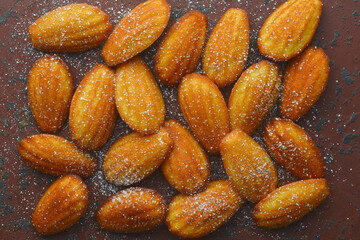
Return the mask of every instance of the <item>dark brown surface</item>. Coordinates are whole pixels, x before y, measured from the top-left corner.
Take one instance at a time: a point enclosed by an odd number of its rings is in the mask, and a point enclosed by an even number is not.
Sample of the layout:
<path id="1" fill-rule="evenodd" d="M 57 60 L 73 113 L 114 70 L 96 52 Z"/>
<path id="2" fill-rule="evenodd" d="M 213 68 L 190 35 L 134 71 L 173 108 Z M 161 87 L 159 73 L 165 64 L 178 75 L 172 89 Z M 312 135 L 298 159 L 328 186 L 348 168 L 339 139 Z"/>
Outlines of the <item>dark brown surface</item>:
<path id="1" fill-rule="evenodd" d="M 288 227 L 273 231 L 264 230 L 256 227 L 251 217 L 253 205 L 246 203 L 227 224 L 203 239 L 360 239 L 360 75 L 360 4 L 358 0 L 323 0 L 324 6 L 319 27 L 312 43 L 324 48 L 331 60 L 331 71 L 328 85 L 324 93 L 313 109 L 303 118 L 298 121 L 313 138 L 319 148 L 325 163 L 326 175 L 331 191 L 330 197 L 313 212 L 298 222 Z M 30 224 L 31 213 L 45 190 L 55 178 L 35 171 L 23 162 L 16 151 L 19 141 L 29 135 L 40 133 L 31 115 L 26 92 L 26 83 L 28 74 L 33 63 L 45 53 L 33 49 L 26 28 L 45 12 L 75 1 L 71 0 L 35 0 L 0 0 L 0 77 L 1 81 L 0 100 L 0 126 L 1 132 L 0 141 L 2 145 L 0 160 L 0 239 L 41 239 Z M 168 0 L 172 7 L 171 24 L 189 10 L 196 9 L 208 15 L 211 30 L 216 22 L 229 7 L 244 8 L 249 14 L 251 32 L 251 48 L 247 66 L 263 59 L 259 54 L 256 44 L 257 32 L 270 12 L 285 0 L 214 0 L 202 1 Z M 169 233 L 165 225 L 143 234 L 116 234 L 107 232 L 99 228 L 93 216 L 95 210 L 107 197 L 121 189 L 104 182 L 104 177 L 99 169 L 95 176 L 85 180 L 90 190 L 90 204 L 87 212 L 80 222 L 70 229 L 49 239 L 178 239 Z M 74 79 L 74 85 L 77 87 L 82 78 L 96 63 L 101 62 L 100 47 L 87 52 L 78 54 L 60 54 L 61 58 L 68 64 Z M 107 1 L 103 0 L 76 1 L 97 5 L 109 14 L 113 27 L 131 9 L 142 1 L 118 0 Z M 169 202 L 176 192 L 166 181 L 159 170 L 137 185 L 157 189 Z M 176 88 L 169 88 L 162 86 L 167 108 L 167 118 L 175 118 L 184 122 L 178 106 Z M 119 119 L 115 131 L 105 147 L 91 153 L 100 161 L 111 143 L 131 130 Z M 221 179 L 226 177 L 219 156 L 210 157 L 212 169 L 212 179 Z M 142 54 L 153 70 L 153 58 L 158 41 Z M 279 167 L 280 185 L 297 179 Z M 67 124 L 59 135 L 70 138 L 69 130 Z M 256 141 L 261 142 L 262 127 L 255 134 Z M 224 96 L 228 98 L 232 85 L 223 90 Z M 276 107 L 270 116 L 279 116 Z"/>

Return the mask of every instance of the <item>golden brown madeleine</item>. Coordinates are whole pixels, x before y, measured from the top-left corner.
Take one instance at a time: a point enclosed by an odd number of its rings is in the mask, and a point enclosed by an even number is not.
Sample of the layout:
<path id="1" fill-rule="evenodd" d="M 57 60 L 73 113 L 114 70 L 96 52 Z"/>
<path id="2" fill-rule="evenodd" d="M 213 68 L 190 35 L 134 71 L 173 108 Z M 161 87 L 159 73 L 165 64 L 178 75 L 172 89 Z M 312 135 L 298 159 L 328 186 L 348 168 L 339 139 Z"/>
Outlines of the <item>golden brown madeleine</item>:
<path id="1" fill-rule="evenodd" d="M 115 126 L 118 113 L 116 109 L 115 100 L 114 82 L 115 76 L 114 71 L 105 65 L 103 64 L 97 64 L 82 80 L 75 93 L 71 103 L 69 121 L 69 125 L 71 136 L 75 143 L 88 150 L 94 150 L 104 145 L 112 133 Z"/>
<path id="2" fill-rule="evenodd" d="M 153 172 L 159 167 L 169 154 L 173 145 L 173 141 L 167 131 L 163 128 L 156 134 L 148 136 L 142 136 L 138 133 L 131 133 L 121 138 L 113 144 L 106 154 L 102 168 L 108 181 L 118 186 L 127 186 L 139 182 Z"/>
<path id="3" fill-rule="evenodd" d="M 204 236 L 218 229 L 223 224 L 230 219 L 241 206 L 243 202 L 239 195 L 233 190 L 229 182 L 225 180 L 210 182 L 205 191 L 202 192 L 195 195 L 188 195 L 180 194 L 174 197 L 170 204 L 166 222 L 169 229 L 172 233 L 184 238 L 196 238 Z"/>
<path id="4" fill-rule="evenodd" d="M 220 88 L 224 87 L 234 82 L 240 75 L 245 65 L 247 59 L 250 39 L 249 30 L 249 22 L 247 14 L 245 10 L 232 8 L 226 11 L 213 30 L 206 45 L 202 63 L 204 73 Z"/>
<path id="5" fill-rule="evenodd" d="M 329 65 L 329 59 L 323 49 L 311 46 L 310 45 L 302 54 L 290 61 L 286 69 L 280 103 L 280 109 L 281 115 L 294 121 L 297 120 L 308 112 L 318 100 L 325 89 L 328 80 L 330 68 Z"/>
<path id="6" fill-rule="evenodd" d="M 179 19 L 170 29 L 158 48 L 155 59 L 155 72 L 161 82 L 167 85 L 172 85 L 170 86 L 177 85 L 184 76 L 193 72 L 196 68 L 200 59 L 204 44 L 205 44 L 207 27 L 207 19 L 205 15 L 195 10 L 192 10 Z"/>
<path id="7" fill-rule="evenodd" d="M 174 146 L 168 158 L 162 163 L 162 170 L 168 182 L 180 192 L 186 194 L 194 194 L 206 187 L 210 177 L 210 166 L 205 152 L 192 134 L 180 123 L 175 120 L 169 120 L 165 123 L 165 127 L 169 133 L 174 142 Z"/>
<path id="8" fill-rule="evenodd" d="M 193 132 L 208 152 L 212 154 L 220 153 L 219 147 L 221 139 L 230 131 L 229 115 L 225 100 L 217 86 L 209 79 L 207 77 L 197 73 L 193 73 L 184 77 L 178 88 L 178 98 L 181 110 L 185 119 Z"/>
<path id="9" fill-rule="evenodd" d="M 34 63 L 29 75 L 27 86 L 29 103 L 34 118 L 40 130 L 47 133 L 54 133 L 59 132 L 61 128 L 64 124 L 68 116 L 71 100 L 73 93 L 73 86 L 72 77 L 66 64 L 57 56 L 45 55 Z"/>
<path id="10" fill-rule="evenodd" d="M 165 106 L 162 93 L 150 69 L 140 56 L 136 56 L 136 57 L 118 66 L 116 70 L 115 89 L 116 105 L 121 117 L 133 130 L 145 135 L 156 133 L 163 125 L 165 120 Z"/>
<path id="11" fill-rule="evenodd" d="M 142 232 L 152 229 L 164 222 L 166 217 L 167 207 L 165 199 L 159 193 L 154 190 L 145 188 L 129 188 L 124 190 L 123 190 L 109 198 L 106 202 L 101 205 L 96 214 L 97 221 L 102 228 L 110 231 L 127 233 Z"/>
<path id="12" fill-rule="evenodd" d="M 38 203 L 32 215 L 31 222 L 37 232 L 43 235 L 50 235 L 58 233 L 67 229 L 74 225 L 83 215 L 86 211 L 88 204 L 88 191 L 87 187 L 80 177 L 73 175 L 66 175 L 54 181 L 44 194 Z"/>
<path id="13" fill-rule="evenodd" d="M 257 225 L 264 228 L 271 229 L 281 228 L 297 221 L 313 210 L 329 196 L 330 192 L 326 179 L 311 179 L 309 180 L 304 180 L 288 184 L 277 189 L 256 205 L 254 209 L 253 217 Z"/>
<path id="14" fill-rule="evenodd" d="M 82 177 L 87 177 L 93 175 L 97 166 L 97 161 L 92 156 L 81 149 L 71 142 L 61 137 L 45 134 L 41 134 L 39 135 L 33 135 L 26 138 L 21 141 L 17 150 L 19 154 L 27 164 L 34 169 L 47 174 L 56 175 L 62 175 L 68 173 L 76 174 Z"/>
<path id="15" fill-rule="evenodd" d="M 108 15 L 99 8 L 88 4 L 70 4 L 56 9 L 44 15 L 34 22 L 28 29 L 31 41 L 35 48 L 43 51 L 58 52 L 76 52 L 85 51 L 100 45 L 108 36 L 111 30 L 111 26 Z"/>
<path id="16" fill-rule="evenodd" d="M 276 169 L 270 157 L 262 147 L 242 130 L 236 129 L 230 133 L 222 140 L 220 145 L 222 160 L 230 181 L 243 199 L 253 202 L 258 202 L 277 187 L 278 182 Z"/>
<path id="17" fill-rule="evenodd" d="M 273 108 L 279 95 L 281 80 L 280 72 L 277 66 L 267 61 L 263 61 L 253 65 L 244 71 L 232 90 L 229 100 L 229 105 L 230 121 L 232 129 L 233 130 L 238 128 L 250 135 L 257 129 L 271 111 Z"/>
<path id="18" fill-rule="evenodd" d="M 270 154 L 278 163 L 295 176 L 301 179 L 320 178 L 324 177 L 324 170 L 322 158 L 319 151 L 311 137 L 298 125 L 287 119 L 273 119 L 265 128 L 264 139 L 267 149 Z"/>
<path id="19" fill-rule="evenodd" d="M 149 0 L 142 3 L 135 8 L 123 18 L 115 28 L 106 42 L 102 50 L 102 55 L 104 59 L 109 66 L 114 66 L 124 62 L 135 56 L 139 53 L 146 49 L 158 39 L 168 24 L 171 12 L 171 6 L 164 0 Z"/>
<path id="20" fill-rule="evenodd" d="M 259 32 L 258 39 L 258 46 L 261 53 L 268 58 L 277 61 L 286 61 L 294 57 L 303 51 L 312 39 L 316 31 L 322 10 L 323 3 L 319 0 L 288 0 L 274 11 L 266 20 Z"/>

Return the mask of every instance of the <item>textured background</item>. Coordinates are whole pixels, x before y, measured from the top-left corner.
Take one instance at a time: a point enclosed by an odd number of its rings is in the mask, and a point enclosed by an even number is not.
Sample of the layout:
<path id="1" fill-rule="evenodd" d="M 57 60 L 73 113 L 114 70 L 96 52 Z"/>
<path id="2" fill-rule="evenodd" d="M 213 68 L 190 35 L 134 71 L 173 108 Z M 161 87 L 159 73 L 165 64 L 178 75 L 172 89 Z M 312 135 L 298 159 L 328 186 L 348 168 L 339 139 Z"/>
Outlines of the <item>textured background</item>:
<path id="1" fill-rule="evenodd" d="M 331 196 L 313 212 L 295 224 L 279 230 L 267 231 L 256 227 L 251 218 L 253 204 L 247 203 L 221 228 L 203 239 L 359 239 L 360 233 L 360 95 L 360 4 L 358 0 L 323 0 L 324 6 L 319 27 L 312 44 L 323 47 L 331 60 L 331 73 L 327 88 L 315 107 L 303 118 L 298 122 L 313 138 L 317 144 L 323 157 L 326 170 L 326 175 L 331 191 Z M 55 8 L 76 1 L 70 0 L 0 0 L 0 7 L 0 100 L 0 141 L 1 145 L 0 164 L 0 239 L 42 239 L 30 225 L 30 215 L 43 193 L 55 178 L 35 171 L 25 164 L 16 152 L 19 141 L 29 135 L 39 133 L 29 108 L 26 90 L 27 75 L 35 60 L 45 54 L 33 49 L 27 33 L 27 27 L 43 14 Z M 230 7 L 244 8 L 249 14 L 251 31 L 251 46 L 247 67 L 264 58 L 259 54 L 256 44 L 257 33 L 266 17 L 285 0 L 217 0 L 202 1 L 168 0 L 172 7 L 172 15 L 170 25 L 178 18 L 191 9 L 198 9 L 209 17 L 209 31 L 213 28 L 220 16 Z M 99 170 L 94 176 L 85 180 L 89 187 L 91 201 L 88 210 L 80 222 L 70 229 L 49 239 L 178 239 L 169 233 L 165 225 L 143 234 L 113 234 L 100 229 L 93 218 L 93 213 L 105 199 L 121 189 L 105 182 L 103 174 Z M 100 47 L 87 52 L 76 54 L 60 54 L 61 58 L 68 64 L 76 87 L 87 72 L 97 63 L 101 61 Z M 114 27 L 126 13 L 142 1 L 118 0 L 77 0 L 101 7 L 108 14 Z M 163 194 L 169 202 L 177 192 L 168 184 L 160 171 L 156 172 L 136 186 L 151 187 Z M 166 100 L 167 118 L 175 118 L 185 123 L 179 111 L 176 88 L 169 88 L 161 86 Z M 119 119 L 113 135 L 105 146 L 92 154 L 101 162 L 104 155 L 112 142 L 130 131 L 124 122 Z M 212 169 L 212 179 L 226 178 L 219 155 L 210 157 Z M 153 58 L 158 42 L 141 54 L 153 69 Z M 280 185 L 296 180 L 282 169 L 278 168 Z M 67 124 L 62 130 L 60 135 L 69 139 L 69 130 Z M 262 127 L 255 133 L 255 139 L 261 143 Z M 222 90 L 227 101 L 232 86 Z M 277 107 L 267 119 L 278 115 Z M 278 64 L 283 68 L 285 64 Z"/>

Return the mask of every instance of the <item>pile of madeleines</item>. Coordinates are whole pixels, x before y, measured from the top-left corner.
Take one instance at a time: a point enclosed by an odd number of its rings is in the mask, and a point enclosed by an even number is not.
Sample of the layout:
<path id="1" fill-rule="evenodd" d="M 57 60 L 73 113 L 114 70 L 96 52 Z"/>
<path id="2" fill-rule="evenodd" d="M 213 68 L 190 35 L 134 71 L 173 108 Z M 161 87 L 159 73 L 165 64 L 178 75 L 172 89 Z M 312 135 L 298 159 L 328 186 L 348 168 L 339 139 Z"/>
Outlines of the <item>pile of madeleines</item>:
<path id="1" fill-rule="evenodd" d="M 252 218 L 258 226 L 269 229 L 279 228 L 295 222 L 310 212 L 329 196 L 329 189 L 325 179 L 322 158 L 311 137 L 294 122 L 307 113 L 323 93 L 329 74 L 329 59 L 321 48 L 308 46 L 317 28 L 322 10 L 321 0 L 287 0 L 267 18 L 258 35 L 258 46 L 262 55 L 276 62 L 289 60 L 283 79 L 277 65 L 268 61 L 256 63 L 243 72 L 249 49 L 249 21 L 246 11 L 239 9 L 228 9 L 215 26 L 206 43 L 207 27 L 207 16 L 195 10 L 186 13 L 168 31 L 157 50 L 154 70 L 159 81 L 167 85 L 178 86 L 178 99 L 181 111 L 192 132 L 175 120 L 165 121 L 165 107 L 162 92 L 150 68 L 138 54 L 148 48 L 161 36 L 169 21 L 171 8 L 165 0 L 150 0 L 140 4 L 124 17 L 112 32 L 108 15 L 97 7 L 85 4 L 72 4 L 55 9 L 36 20 L 28 29 L 34 48 L 47 52 L 64 53 L 86 51 L 106 41 L 101 52 L 106 64 L 97 64 L 83 79 L 74 94 L 71 74 L 66 65 L 57 55 L 46 55 L 35 62 L 28 77 L 28 96 L 33 116 L 42 134 L 30 136 L 20 142 L 18 152 L 27 164 L 40 172 L 60 176 L 46 191 L 35 208 L 31 221 L 37 232 L 43 235 L 55 234 L 72 226 L 82 217 L 88 205 L 88 188 L 80 178 L 92 176 L 97 168 L 97 162 L 86 150 L 95 150 L 104 145 L 113 132 L 118 113 L 126 124 L 135 131 L 114 142 L 104 157 L 102 168 L 107 181 L 117 186 L 129 186 L 142 180 L 160 167 L 170 185 L 180 192 L 168 206 L 163 196 L 154 190 L 142 188 L 128 188 L 109 198 L 95 213 L 98 224 L 109 231 L 129 233 L 149 230 L 165 222 L 171 232 L 181 237 L 192 238 L 204 236 L 217 229 L 230 218 L 246 200 L 256 203 Z M 210 168 L 206 152 L 213 154 L 221 153 L 222 160 L 229 179 L 209 182 Z M 263 138 L 267 152 L 251 137 L 273 108 L 280 94 L 279 107 L 282 118 L 274 118 L 265 125 Z M 271 157 L 280 165 L 301 180 L 278 188 L 277 171 Z M 59 132 L 68 117 L 72 142 L 52 134 Z M 227 105 L 219 89 L 236 82 Z M 202 57 L 203 74 L 193 73 Z"/>

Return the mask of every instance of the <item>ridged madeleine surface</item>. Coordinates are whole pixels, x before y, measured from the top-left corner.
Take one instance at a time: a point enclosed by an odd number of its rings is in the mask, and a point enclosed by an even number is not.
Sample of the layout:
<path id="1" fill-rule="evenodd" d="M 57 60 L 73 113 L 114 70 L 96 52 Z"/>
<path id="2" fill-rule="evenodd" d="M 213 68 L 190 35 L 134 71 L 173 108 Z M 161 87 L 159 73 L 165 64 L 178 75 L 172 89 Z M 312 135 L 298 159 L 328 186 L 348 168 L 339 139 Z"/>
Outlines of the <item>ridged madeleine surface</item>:
<path id="1" fill-rule="evenodd" d="M 207 77 L 197 73 L 193 73 L 184 77 L 178 88 L 178 98 L 181 110 L 185 119 L 193 132 L 207 151 L 213 154 L 218 153 L 220 151 L 219 147 L 221 139 L 230 131 L 229 115 L 227 106 L 222 94 L 216 85 L 209 79 Z"/>
<path id="2" fill-rule="evenodd" d="M 271 156 L 283 167 L 294 175 L 301 179 L 319 178 L 324 177 L 324 171 L 322 158 L 319 151 L 311 137 L 298 125 L 287 119 L 274 119 L 265 127 L 264 139 L 267 149 Z"/>
<path id="3" fill-rule="evenodd" d="M 166 201 L 159 193 L 152 189 L 140 188 L 128 188 L 114 195 L 105 202 L 97 211 L 96 218 L 100 226 L 109 231 L 128 233 L 141 232 L 149 230 L 154 228 L 165 221 L 167 209 Z"/>
<path id="4" fill-rule="evenodd" d="M 95 171 L 97 164 L 96 160 L 89 154 L 77 147 L 76 145 L 65 139 L 57 136 L 45 134 L 38 135 L 33 135 L 26 138 L 21 141 L 17 150 L 19 154 L 27 164 L 34 169 L 47 174 L 56 175 L 62 175 L 68 173 L 72 173 L 84 177 L 92 176 Z"/>
<path id="5" fill-rule="evenodd" d="M 40 130 L 47 133 L 54 133 L 59 132 L 61 128 L 64 124 L 68 116 L 71 100 L 73 93 L 73 84 L 71 75 L 66 65 L 59 57 L 55 56 L 46 55 L 36 61 L 31 70 L 29 75 L 27 88 L 29 101 L 32 114 Z"/>
<path id="6" fill-rule="evenodd" d="M 274 107 L 280 91 L 281 78 L 279 70 L 277 66 L 267 61 L 263 61 L 253 65 L 244 71 L 232 90 L 229 100 L 229 105 L 230 121 L 232 129 L 233 130 L 238 128 L 250 135 L 257 129 Z"/>
<path id="7" fill-rule="evenodd" d="M 138 133 L 132 133 L 123 137 L 113 144 L 105 156 L 104 162 L 102 167 L 106 177 L 107 181 L 119 186 L 127 186 L 139 182 L 157 169 L 169 154 L 173 145 L 173 141 L 166 129 L 161 129 L 158 133 L 148 136 L 142 136 Z"/>
<path id="8" fill-rule="evenodd" d="M 206 45 L 202 63 L 204 73 L 220 88 L 224 87 L 234 82 L 240 75 L 245 65 L 247 59 L 250 39 L 249 30 L 249 22 L 247 14 L 245 10 L 231 8 L 224 14 L 217 24 L 212 32 Z"/>
<path id="9" fill-rule="evenodd" d="M 110 66 L 114 66 L 128 60 L 149 47 L 151 45 L 158 39 L 166 27 L 170 17 L 171 9 L 169 4 L 164 0 L 149 0 L 142 3 L 125 16 L 115 28 L 106 42 L 102 50 L 102 55 L 106 63 Z"/>
<path id="10" fill-rule="evenodd" d="M 311 179 L 291 183 L 277 189 L 256 205 L 254 209 L 253 217 L 257 225 L 264 228 L 271 229 L 281 228 L 297 221 L 313 210 L 328 197 L 330 193 L 326 179 Z"/>
<path id="11" fill-rule="evenodd" d="M 66 230 L 76 223 L 83 215 L 86 211 L 88 204 L 88 191 L 87 187 L 80 177 L 73 175 L 67 175 L 56 180 L 46 191 L 38 203 L 31 217 L 31 222 L 37 232 L 43 235 L 51 235 Z"/>
<path id="12" fill-rule="evenodd" d="M 121 118 L 134 130 L 144 135 L 152 134 L 158 131 L 164 123 L 165 117 L 165 106 L 162 93 L 150 69 L 140 56 L 136 56 L 136 57 L 118 66 L 116 70 L 115 89 L 116 105 Z"/>
<path id="13" fill-rule="evenodd" d="M 161 82 L 168 85 L 174 85 L 178 84 L 182 77 L 194 71 L 200 59 L 203 47 L 206 39 L 207 23 L 207 19 L 205 15 L 195 10 L 192 10 L 179 19 L 170 29 L 158 49 L 155 59 L 155 72 Z"/>
<path id="14" fill-rule="evenodd" d="M 261 53 L 265 56 L 276 61 L 286 61 L 296 56 L 305 49 L 312 39 L 316 31 L 322 10 L 322 2 L 319 0 L 288 0 L 274 11 L 266 20 L 259 32 L 258 39 L 258 46 Z"/>
<path id="15" fill-rule="evenodd" d="M 168 182 L 180 192 L 186 194 L 193 194 L 203 189 L 207 184 L 210 177 L 210 168 L 206 153 L 204 151 L 193 135 L 183 126 L 178 122 L 174 120 L 170 120 L 165 123 L 165 126 L 174 142 L 174 146 L 168 158 L 162 163 L 162 170 Z"/>
<path id="16" fill-rule="evenodd" d="M 114 81 L 115 75 L 113 70 L 103 64 L 98 64 L 84 77 L 77 89 L 72 100 L 70 109 L 69 124 L 72 139 L 79 145 L 84 148 L 90 150 L 94 150 L 104 145 L 112 133 L 115 126 L 118 113 L 116 109 L 115 100 Z"/>
<path id="17" fill-rule="evenodd" d="M 281 115 L 294 121 L 297 120 L 308 112 L 318 100 L 325 89 L 328 80 L 330 68 L 329 65 L 329 59 L 323 49 L 309 46 L 302 54 L 290 61 L 286 69 L 280 103 L 280 109 Z"/>
<path id="18" fill-rule="evenodd" d="M 70 4 L 56 9 L 44 15 L 34 22 L 28 29 L 32 43 L 36 49 L 53 52 L 76 52 L 85 51 L 100 45 L 108 36 L 111 30 L 111 26 L 108 15 L 99 8 L 97 7 L 86 4 Z"/>
<path id="19" fill-rule="evenodd" d="M 184 238 L 195 238 L 202 237 L 218 229 L 223 224 L 230 219 L 241 206 L 243 202 L 242 200 L 232 188 L 229 182 L 225 180 L 210 182 L 205 191 L 202 192 L 195 195 L 188 195 L 180 194 L 174 197 L 170 204 L 166 222 L 170 232 Z"/>
<path id="20" fill-rule="evenodd" d="M 242 198 L 254 202 L 258 202 L 277 187 L 278 182 L 276 169 L 271 159 L 264 149 L 260 145 L 244 132 L 240 129 L 236 129 L 227 135 L 221 142 L 220 148 L 223 162 L 226 172 L 235 188 L 240 194 Z"/>

